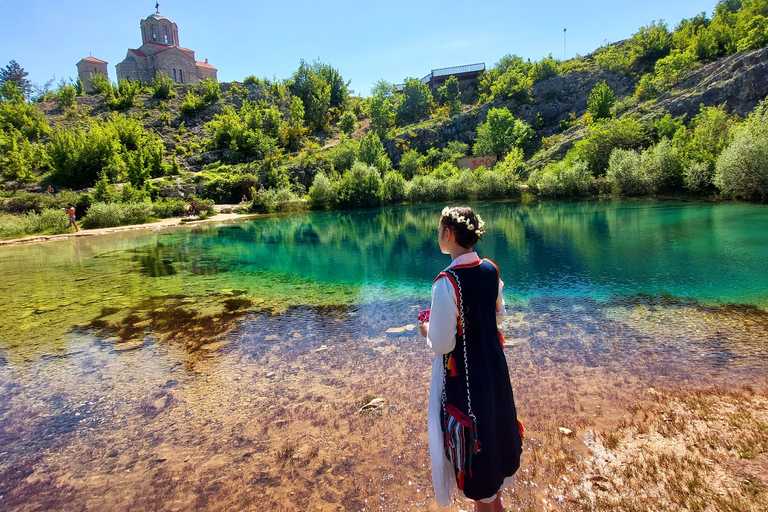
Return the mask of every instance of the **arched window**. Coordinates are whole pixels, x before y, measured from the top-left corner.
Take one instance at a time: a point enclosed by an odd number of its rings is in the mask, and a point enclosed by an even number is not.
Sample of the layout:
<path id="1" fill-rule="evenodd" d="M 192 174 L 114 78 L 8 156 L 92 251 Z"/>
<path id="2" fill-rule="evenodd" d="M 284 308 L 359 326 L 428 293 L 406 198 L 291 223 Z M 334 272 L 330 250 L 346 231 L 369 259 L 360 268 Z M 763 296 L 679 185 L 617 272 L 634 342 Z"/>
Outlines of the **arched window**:
<path id="1" fill-rule="evenodd" d="M 173 78 L 174 82 L 177 82 L 177 75 L 176 70 L 177 69 L 173 68 Z"/>
<path id="2" fill-rule="evenodd" d="M 152 25 L 151 28 L 151 37 L 152 41 L 156 41 L 156 38 L 155 25 Z"/>
<path id="3" fill-rule="evenodd" d="M 183 80 L 183 72 L 180 68 L 179 71 L 179 81 L 180 83 L 184 83 Z"/>
<path id="4" fill-rule="evenodd" d="M 168 41 L 168 27 L 166 26 L 164 26 L 164 41 L 167 45 Z"/>

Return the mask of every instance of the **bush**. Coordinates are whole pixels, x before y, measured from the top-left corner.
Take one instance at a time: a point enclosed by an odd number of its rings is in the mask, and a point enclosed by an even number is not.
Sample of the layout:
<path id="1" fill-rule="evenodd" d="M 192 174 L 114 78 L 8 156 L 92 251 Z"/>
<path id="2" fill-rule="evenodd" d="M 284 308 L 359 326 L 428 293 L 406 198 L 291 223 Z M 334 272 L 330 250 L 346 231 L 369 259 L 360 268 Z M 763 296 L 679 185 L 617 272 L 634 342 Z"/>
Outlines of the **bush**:
<path id="1" fill-rule="evenodd" d="M 684 170 L 683 176 L 683 180 L 685 188 L 693 192 L 702 192 L 711 187 L 714 175 L 713 165 L 703 162 L 693 162 L 689 167 Z"/>
<path id="2" fill-rule="evenodd" d="M 461 169 L 447 180 L 446 187 L 447 195 L 450 200 L 468 199 L 472 196 L 472 192 L 474 188 L 474 179 L 472 170 L 466 169 Z"/>
<path id="3" fill-rule="evenodd" d="M 251 174 L 229 173 L 221 172 L 221 174 L 216 174 L 207 178 L 204 184 L 203 196 L 210 199 L 219 204 L 234 204 L 240 202 L 243 195 L 247 195 L 251 189 L 257 186 L 258 182 L 258 176 Z M 229 166 L 222 166 L 219 171 L 229 170 Z"/>
<path id="4" fill-rule="evenodd" d="M 59 107 L 63 110 L 63 109 L 71 107 L 75 105 L 76 101 L 77 92 L 75 86 L 71 85 L 63 85 L 58 89 L 57 99 Z"/>
<path id="5" fill-rule="evenodd" d="M 415 150 L 413 149 L 406 151 L 402 154 L 400 162 L 400 172 L 404 178 L 411 179 L 419 173 L 421 168 L 422 162 L 424 157 Z"/>
<path id="6" fill-rule="evenodd" d="M 0 210 L 10 213 L 19 214 L 30 212 L 40 213 L 43 209 L 43 197 L 41 194 L 22 192 L 17 192 L 11 197 L 4 200 L 0 205 Z"/>
<path id="7" fill-rule="evenodd" d="M 341 178 L 338 185 L 338 205 L 342 208 L 350 208 L 373 207 L 381 205 L 381 196 L 382 182 L 378 171 L 374 166 L 366 164 L 362 162 L 355 162 L 350 170 L 346 171 Z"/>
<path id="8" fill-rule="evenodd" d="M 189 116 L 195 115 L 198 111 L 203 109 L 206 105 L 204 100 L 193 91 L 195 90 L 189 89 L 181 106 L 181 111 L 182 115 Z"/>
<path id="9" fill-rule="evenodd" d="M 384 178 L 382 189 L 382 202 L 385 204 L 397 204 L 402 202 L 405 198 L 405 193 L 406 181 L 400 173 L 396 171 L 388 171 Z"/>
<path id="10" fill-rule="evenodd" d="M 90 208 L 87 215 L 82 223 L 83 227 L 88 228 L 104 228 L 125 225 L 140 224 L 154 221 L 152 204 L 148 202 L 142 203 L 94 203 Z"/>
<path id="11" fill-rule="evenodd" d="M 651 189 L 656 192 L 671 191 L 680 188 L 683 183 L 683 168 L 678 149 L 673 144 L 669 139 L 663 139 L 656 147 L 646 150 L 643 154 L 643 167 Z"/>
<path id="12" fill-rule="evenodd" d="M 176 217 L 181 217 L 187 214 L 188 210 L 188 204 L 185 200 L 177 198 L 162 198 L 152 204 L 153 215 L 158 218 L 162 219 Z"/>
<path id="13" fill-rule="evenodd" d="M 31 212 L 17 216 L 13 215 L 0 214 L 0 239 L 6 239 L 17 238 L 37 234 L 55 234 L 64 233 L 69 231 L 69 219 L 67 215 L 64 211 L 57 209 L 45 209 L 39 214 L 35 212 Z"/>
<path id="14" fill-rule="evenodd" d="M 152 81 L 152 93 L 154 98 L 161 99 L 168 99 L 176 97 L 176 93 L 173 89 L 173 80 L 166 74 L 160 71 L 158 71 Z"/>
<path id="15" fill-rule="evenodd" d="M 106 106 L 113 110 L 126 110 L 133 107 L 135 98 L 142 90 L 142 84 L 138 81 L 120 80 L 117 89 L 112 88 L 107 95 Z"/>
<path id="16" fill-rule="evenodd" d="M 321 171 L 316 174 L 313 183 L 308 192 L 309 200 L 309 207 L 316 210 L 325 209 L 331 209 L 335 206 L 337 199 L 337 185 L 331 180 Z"/>
<path id="17" fill-rule="evenodd" d="M 350 134 L 356 130 L 358 125 L 356 115 L 350 111 L 345 111 L 341 116 L 339 120 L 339 128 L 343 133 Z"/>
<path id="18" fill-rule="evenodd" d="M 597 83 L 592 90 L 588 99 L 588 111 L 594 120 L 602 119 L 611 117 L 611 110 L 615 102 L 615 96 L 612 90 L 605 81 Z"/>
<path id="19" fill-rule="evenodd" d="M 611 153 L 616 148 L 633 150 L 640 149 L 646 144 L 647 138 L 643 128 L 636 120 L 629 118 L 596 123 L 591 126 L 588 138 L 575 143 L 573 148 L 569 151 L 566 159 L 570 161 L 580 160 L 586 163 L 593 176 L 599 176 L 605 173 Z"/>
<path id="20" fill-rule="evenodd" d="M 112 85 L 108 78 L 105 74 L 98 73 L 90 77 L 91 86 L 93 90 L 96 94 L 109 94 L 112 90 Z"/>
<path id="21" fill-rule="evenodd" d="M 288 187 L 282 187 L 278 188 L 272 188 L 267 190 L 263 193 L 255 193 L 251 205 L 251 210 L 255 212 L 266 213 L 297 211 L 303 208 L 303 204 L 297 195 Z"/>
<path id="22" fill-rule="evenodd" d="M 531 139 L 534 133 L 532 128 L 522 120 L 516 120 L 506 107 L 502 109 L 489 109 L 485 123 L 480 124 L 477 129 L 477 137 L 474 144 L 474 154 L 478 155 L 485 154 L 496 154 L 500 157 L 505 155 L 515 147 L 524 147 Z"/>
<path id="23" fill-rule="evenodd" d="M 768 200 L 768 112 L 765 107 L 768 103 L 765 99 L 737 132 L 732 142 L 720 155 L 716 161 L 714 183 L 726 196 L 739 196 L 749 198 L 760 198 L 764 201 Z"/>
<path id="24" fill-rule="evenodd" d="M 588 194 L 592 192 L 595 181 L 586 163 L 582 161 L 571 163 L 563 161 L 546 166 L 542 169 L 534 171 L 530 176 L 529 183 L 539 195 L 546 197 L 574 197 Z"/>
<path id="25" fill-rule="evenodd" d="M 614 192 L 626 195 L 633 196 L 646 194 L 649 190 L 649 184 L 646 176 L 643 170 L 641 153 L 633 150 L 615 149 L 611 154 L 609 161 L 609 165 L 606 175 L 606 181 L 613 187 Z"/>
<path id="26" fill-rule="evenodd" d="M 418 176 L 406 184 L 405 193 L 407 201 L 414 203 L 420 203 L 425 202 L 427 203 L 444 201 L 448 199 L 447 182 L 432 175 Z"/>
<path id="27" fill-rule="evenodd" d="M 206 105 L 210 104 L 219 99 L 221 95 L 221 91 L 220 86 L 218 82 L 207 77 L 204 81 L 200 82 L 200 87 L 202 95 L 202 98 Z"/>

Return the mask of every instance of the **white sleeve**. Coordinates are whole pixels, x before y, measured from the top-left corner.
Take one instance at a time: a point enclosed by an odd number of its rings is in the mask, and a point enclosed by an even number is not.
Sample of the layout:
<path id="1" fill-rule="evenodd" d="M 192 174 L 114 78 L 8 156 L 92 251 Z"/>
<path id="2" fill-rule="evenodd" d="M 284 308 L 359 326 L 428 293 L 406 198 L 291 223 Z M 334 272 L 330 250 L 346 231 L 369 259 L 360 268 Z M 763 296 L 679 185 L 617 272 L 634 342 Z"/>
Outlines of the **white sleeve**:
<path id="1" fill-rule="evenodd" d="M 496 304 L 496 315 L 497 325 L 501 325 L 502 322 L 506 313 L 506 305 L 503 296 L 503 289 L 504 283 L 500 278 L 499 280 L 499 286 L 497 299 Z"/>
<path id="2" fill-rule="evenodd" d="M 427 340 L 427 344 L 436 354 L 445 354 L 451 352 L 455 346 L 455 338 L 457 331 L 457 323 L 459 315 L 455 293 L 452 283 L 447 277 L 439 277 L 432 286 L 432 302 Z"/>

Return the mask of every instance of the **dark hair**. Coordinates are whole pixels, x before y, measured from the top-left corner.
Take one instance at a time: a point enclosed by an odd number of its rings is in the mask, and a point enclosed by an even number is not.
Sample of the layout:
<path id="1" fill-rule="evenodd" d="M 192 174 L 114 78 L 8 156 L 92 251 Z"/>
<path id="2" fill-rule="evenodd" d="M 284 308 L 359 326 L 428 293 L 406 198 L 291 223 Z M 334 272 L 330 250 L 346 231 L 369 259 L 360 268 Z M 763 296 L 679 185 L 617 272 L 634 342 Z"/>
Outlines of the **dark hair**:
<path id="1" fill-rule="evenodd" d="M 482 239 L 481 220 L 470 207 L 462 206 L 452 207 L 448 209 L 448 214 L 441 217 L 440 224 L 453 232 L 459 246 L 469 249 Z M 454 212 L 467 220 L 460 222 L 452 216 Z M 468 225 L 472 225 L 474 229 L 470 230 Z"/>

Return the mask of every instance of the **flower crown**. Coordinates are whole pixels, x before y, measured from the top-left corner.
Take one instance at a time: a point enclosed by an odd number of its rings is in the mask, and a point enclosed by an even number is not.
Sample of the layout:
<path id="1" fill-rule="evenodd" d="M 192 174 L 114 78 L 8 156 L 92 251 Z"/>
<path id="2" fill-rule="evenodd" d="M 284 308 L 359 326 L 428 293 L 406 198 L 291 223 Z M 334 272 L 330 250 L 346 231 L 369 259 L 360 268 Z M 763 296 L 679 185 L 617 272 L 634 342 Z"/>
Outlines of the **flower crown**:
<path id="1" fill-rule="evenodd" d="M 477 221 L 477 227 L 473 224 L 465 217 L 461 215 L 456 211 L 449 207 L 445 207 L 442 211 L 442 217 L 449 217 L 454 219 L 457 223 L 461 223 L 466 224 L 468 230 L 473 231 L 476 235 L 480 236 L 484 234 L 484 222 L 481 218 L 479 214 L 475 214 Z"/>

